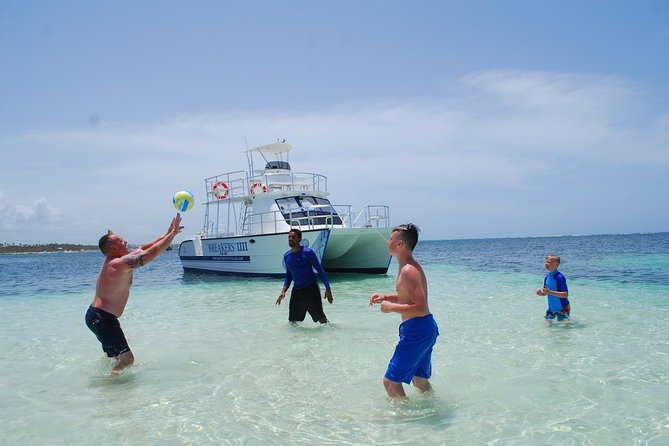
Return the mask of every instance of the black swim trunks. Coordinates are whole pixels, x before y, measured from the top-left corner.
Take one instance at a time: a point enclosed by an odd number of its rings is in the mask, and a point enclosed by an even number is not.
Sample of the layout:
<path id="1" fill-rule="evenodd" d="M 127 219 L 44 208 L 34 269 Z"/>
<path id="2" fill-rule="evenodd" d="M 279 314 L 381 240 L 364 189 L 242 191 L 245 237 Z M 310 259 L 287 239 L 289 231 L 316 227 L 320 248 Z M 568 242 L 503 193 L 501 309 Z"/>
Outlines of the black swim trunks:
<path id="1" fill-rule="evenodd" d="M 85 317 L 86 323 L 89 329 L 96 335 L 97 339 L 101 342 L 103 351 L 110 357 L 115 357 L 125 352 L 130 351 L 128 344 L 117 317 L 110 313 L 95 307 L 90 306 Z"/>
<path id="2" fill-rule="evenodd" d="M 292 288 L 289 306 L 289 321 L 294 322 L 303 321 L 307 311 L 314 322 L 327 321 L 326 315 L 324 314 L 321 297 L 320 288 L 317 282 L 302 288 L 298 289 Z"/>

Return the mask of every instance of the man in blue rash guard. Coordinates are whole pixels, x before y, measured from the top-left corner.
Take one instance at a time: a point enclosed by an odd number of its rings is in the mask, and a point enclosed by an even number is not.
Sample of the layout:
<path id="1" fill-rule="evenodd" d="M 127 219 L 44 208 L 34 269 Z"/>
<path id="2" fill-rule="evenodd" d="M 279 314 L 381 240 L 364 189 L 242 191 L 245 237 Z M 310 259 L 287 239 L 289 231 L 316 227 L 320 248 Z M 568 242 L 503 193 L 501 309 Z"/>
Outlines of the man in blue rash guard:
<path id="1" fill-rule="evenodd" d="M 315 253 L 307 247 L 301 246 L 302 234 L 299 229 L 291 229 L 288 234 L 288 244 L 291 249 L 285 253 L 283 259 L 286 266 L 286 275 L 281 293 L 276 301 L 276 305 L 280 305 L 290 285 L 294 282 L 289 305 L 289 322 L 294 323 L 303 321 L 308 311 L 313 321 L 323 324 L 328 322 L 327 318 L 323 311 L 320 290 L 314 269 L 317 271 L 325 287 L 325 297 L 331 305 L 333 298 L 330 285 L 326 274 Z"/>
<path id="2" fill-rule="evenodd" d="M 545 267 L 548 272 L 544 279 L 544 286 L 536 291 L 537 296 L 547 296 L 548 309 L 545 315 L 545 319 L 556 319 L 560 321 L 570 318 L 570 303 L 568 299 L 568 290 L 566 280 L 563 274 L 558 271 L 560 260 L 560 256 L 553 254 L 549 254 L 545 259 Z"/>

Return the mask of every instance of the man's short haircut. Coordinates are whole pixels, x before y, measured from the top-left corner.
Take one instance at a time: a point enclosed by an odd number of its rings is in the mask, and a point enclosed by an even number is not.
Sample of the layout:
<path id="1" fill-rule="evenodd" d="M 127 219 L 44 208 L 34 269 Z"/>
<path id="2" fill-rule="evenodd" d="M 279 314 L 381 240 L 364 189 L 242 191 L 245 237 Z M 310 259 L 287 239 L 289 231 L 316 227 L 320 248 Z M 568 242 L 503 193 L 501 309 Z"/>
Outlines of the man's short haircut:
<path id="1" fill-rule="evenodd" d="M 102 253 L 106 255 L 109 247 L 109 239 L 112 234 L 110 233 L 106 233 L 108 234 L 103 235 L 99 240 L 98 246 Z"/>
<path id="2" fill-rule="evenodd" d="M 98 246 L 102 253 L 106 255 L 109 248 L 109 240 L 110 236 L 114 234 L 109 228 L 108 232 L 99 239 L 99 241 Z"/>
<path id="3" fill-rule="evenodd" d="M 418 235 L 420 231 L 418 227 L 411 223 L 407 223 L 395 227 L 392 232 L 398 232 L 399 238 L 405 242 L 410 250 L 413 251 L 418 241 Z"/>
<path id="4" fill-rule="evenodd" d="M 301 240 L 302 240 L 302 234 L 301 230 L 300 230 L 296 228 L 291 228 L 288 234 L 293 233 Z"/>

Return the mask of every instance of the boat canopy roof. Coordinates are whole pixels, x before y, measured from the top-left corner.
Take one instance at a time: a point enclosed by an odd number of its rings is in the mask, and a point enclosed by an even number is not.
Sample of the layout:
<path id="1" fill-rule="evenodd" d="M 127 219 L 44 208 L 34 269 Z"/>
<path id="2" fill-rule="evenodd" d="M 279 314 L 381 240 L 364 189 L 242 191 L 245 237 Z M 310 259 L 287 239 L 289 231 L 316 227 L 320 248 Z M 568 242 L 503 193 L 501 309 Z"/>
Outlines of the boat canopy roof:
<path id="1" fill-rule="evenodd" d="M 275 155 L 288 152 L 292 149 L 292 145 L 284 142 L 279 143 L 275 143 L 264 145 L 254 148 L 246 150 L 249 152 L 257 152 L 263 154 Z"/>

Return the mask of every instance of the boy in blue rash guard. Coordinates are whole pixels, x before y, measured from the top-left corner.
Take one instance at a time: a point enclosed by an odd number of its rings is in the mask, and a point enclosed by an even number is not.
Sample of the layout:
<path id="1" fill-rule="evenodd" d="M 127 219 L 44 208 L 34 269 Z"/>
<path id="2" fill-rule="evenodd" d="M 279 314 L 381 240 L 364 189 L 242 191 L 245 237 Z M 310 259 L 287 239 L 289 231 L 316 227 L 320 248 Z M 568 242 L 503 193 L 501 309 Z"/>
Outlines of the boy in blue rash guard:
<path id="1" fill-rule="evenodd" d="M 545 316 L 546 319 L 553 319 L 557 318 L 558 322 L 570 318 L 570 303 L 568 299 L 568 291 L 566 279 L 557 269 L 560 263 L 560 257 L 550 253 L 545 259 L 545 267 L 548 272 L 544 279 L 544 283 L 543 288 L 538 289 L 535 293 L 539 296 L 547 296 L 548 306 Z"/>
<path id="2" fill-rule="evenodd" d="M 396 293 L 388 295 L 376 293 L 371 296 L 369 306 L 380 302 L 380 308 L 383 313 L 394 312 L 401 314 L 402 322 L 399 328 L 399 341 L 387 368 L 383 383 L 389 397 L 406 397 L 402 383 L 411 383 L 423 393 L 433 390 L 429 381 L 431 374 L 431 354 L 439 333 L 437 324 L 430 312 L 427 301 L 428 297 L 427 280 L 421 265 L 414 259 L 412 253 L 418 240 L 418 228 L 411 223 L 394 228 L 388 241 L 389 253 L 395 256 L 399 264 L 399 269 L 396 285 Z"/>
<path id="3" fill-rule="evenodd" d="M 302 322 L 308 311 L 313 321 L 323 324 L 328 322 L 327 318 L 323 311 L 320 290 L 314 269 L 317 271 L 325 287 L 325 297 L 331 305 L 333 298 L 330 285 L 327 276 L 316 255 L 310 248 L 301 246 L 302 234 L 299 229 L 291 229 L 288 234 L 288 243 L 291 249 L 285 253 L 283 259 L 286 266 L 286 275 L 283 288 L 275 304 L 280 305 L 288 288 L 294 282 L 289 305 L 289 319 L 290 323 Z"/>

